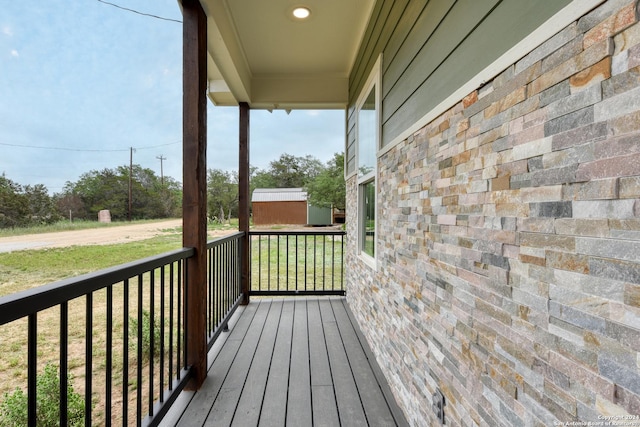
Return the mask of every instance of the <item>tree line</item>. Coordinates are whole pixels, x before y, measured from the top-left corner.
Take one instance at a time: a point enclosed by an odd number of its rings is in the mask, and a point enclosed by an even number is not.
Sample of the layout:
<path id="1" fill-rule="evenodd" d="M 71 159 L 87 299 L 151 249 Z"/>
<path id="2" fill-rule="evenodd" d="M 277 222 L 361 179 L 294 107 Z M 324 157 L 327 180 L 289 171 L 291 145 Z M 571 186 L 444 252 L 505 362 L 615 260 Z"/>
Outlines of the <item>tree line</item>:
<path id="1" fill-rule="evenodd" d="M 67 181 L 61 192 L 50 195 L 47 188 L 42 184 L 22 186 L 2 174 L 0 178 L 0 228 L 26 227 L 54 223 L 64 219 L 96 220 L 99 211 L 105 209 L 110 210 L 112 221 L 123 221 L 129 219 L 155 219 L 181 216 L 182 190 L 181 183 L 170 177 L 158 177 L 153 170 L 134 165 L 92 171 L 82 174 L 76 182 Z M 256 188 L 284 188 L 301 187 L 307 190 L 310 202 L 317 206 L 331 206 L 344 209 L 345 191 L 343 165 L 344 157 L 342 153 L 335 153 L 333 159 L 324 164 L 312 156 L 298 157 L 283 153 L 279 159 L 272 161 L 267 169 L 250 168 L 250 184 L 251 192 Z M 238 215 L 238 173 L 211 168 L 208 172 L 208 218 L 221 221 Z"/>
<path id="2" fill-rule="evenodd" d="M 299 157 L 291 155 L 285 153 L 270 163 L 267 169 L 250 168 L 250 194 L 257 188 L 304 188 L 308 194 L 308 199 L 311 204 L 321 207 L 333 207 L 344 210 L 345 206 L 344 153 L 335 153 L 333 158 L 325 164 L 316 158 L 310 155 Z M 238 179 L 237 172 L 230 172 L 212 168 L 208 173 L 208 214 L 210 219 L 220 222 L 232 217 L 237 217 L 238 209 Z"/>
<path id="3" fill-rule="evenodd" d="M 76 182 L 67 181 L 61 192 L 51 195 L 43 184 L 21 186 L 4 175 L 0 176 L 0 228 L 25 227 L 55 223 L 63 219 L 96 220 L 99 210 L 108 209 L 113 220 L 127 220 L 131 209 L 131 219 L 150 219 L 180 216 L 182 193 L 181 184 L 170 177 L 159 178 L 151 169 L 143 168 L 139 165 L 133 165 L 92 171 L 82 174 Z M 129 185 L 131 185 L 131 202 L 129 195 Z"/>

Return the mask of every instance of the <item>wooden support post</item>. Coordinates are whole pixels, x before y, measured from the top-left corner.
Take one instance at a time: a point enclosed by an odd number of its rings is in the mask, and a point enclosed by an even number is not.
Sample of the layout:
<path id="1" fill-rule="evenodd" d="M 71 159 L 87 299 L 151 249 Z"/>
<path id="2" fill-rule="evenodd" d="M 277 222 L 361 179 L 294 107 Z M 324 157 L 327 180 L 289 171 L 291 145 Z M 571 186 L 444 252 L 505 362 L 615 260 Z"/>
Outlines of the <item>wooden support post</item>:
<path id="1" fill-rule="evenodd" d="M 249 225 L 250 219 L 249 209 L 250 195 L 249 175 L 250 171 L 249 148 L 249 134 L 250 128 L 249 113 L 250 109 L 248 103 L 240 102 L 239 107 L 239 194 L 239 231 L 245 232 L 241 247 L 241 288 L 243 296 L 242 304 L 249 304 L 251 273 Z"/>
<path id="2" fill-rule="evenodd" d="M 207 269 L 206 246 L 207 239 L 206 194 L 206 86 L 207 82 L 206 31 L 206 17 L 199 0 L 182 0 L 183 10 L 183 246 L 195 248 L 195 255 L 187 260 L 187 272 L 185 283 L 185 325 L 187 329 L 186 344 L 187 348 L 186 363 L 191 366 L 193 375 L 187 387 L 190 391 L 198 389 L 206 377 L 207 357 L 206 334 L 206 275 Z"/>

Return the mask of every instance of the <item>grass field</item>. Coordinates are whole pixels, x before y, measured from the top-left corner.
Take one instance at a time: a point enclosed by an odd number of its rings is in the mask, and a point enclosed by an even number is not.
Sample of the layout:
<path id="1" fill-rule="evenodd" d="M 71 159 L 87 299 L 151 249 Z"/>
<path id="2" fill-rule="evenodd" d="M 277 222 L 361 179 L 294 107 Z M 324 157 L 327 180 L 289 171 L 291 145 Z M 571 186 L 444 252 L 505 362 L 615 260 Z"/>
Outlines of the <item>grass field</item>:
<path id="1" fill-rule="evenodd" d="M 50 249 L 20 251 L 0 254 L 0 295 L 6 295 L 66 278 L 91 272 L 180 248 L 182 243 L 180 229 L 173 233 L 150 239 L 123 244 L 111 245 L 76 246 Z M 18 387 L 26 390 L 27 332 L 25 318 L 0 327 L 0 399 L 4 399 L 4 395 Z M 93 328 L 95 332 L 93 342 L 94 397 L 97 406 L 95 415 L 97 424 L 103 423 L 104 412 L 98 408 L 103 406 L 104 375 L 106 347 L 105 327 L 106 321 L 106 290 L 93 293 Z M 79 298 L 69 302 L 69 325 L 68 329 L 69 343 L 69 368 L 76 391 L 83 392 L 84 384 L 85 322 L 86 298 Z M 47 363 L 58 365 L 60 320 L 59 308 L 54 307 L 38 314 L 38 358 L 40 372 Z M 122 368 L 122 353 L 123 315 L 123 286 L 115 286 L 113 291 L 114 305 L 113 345 L 115 369 Z M 138 317 L 136 283 L 131 283 L 129 316 Z M 115 400 L 122 387 L 122 378 L 114 377 L 114 385 L 117 389 Z M 132 362 L 135 367 L 135 349 L 131 349 Z M 149 298 L 144 296 L 144 308 L 149 306 Z M 135 393 L 137 384 L 131 383 L 131 393 Z M 143 286 L 148 290 L 148 280 Z M 119 415 L 116 409 L 116 420 Z"/>

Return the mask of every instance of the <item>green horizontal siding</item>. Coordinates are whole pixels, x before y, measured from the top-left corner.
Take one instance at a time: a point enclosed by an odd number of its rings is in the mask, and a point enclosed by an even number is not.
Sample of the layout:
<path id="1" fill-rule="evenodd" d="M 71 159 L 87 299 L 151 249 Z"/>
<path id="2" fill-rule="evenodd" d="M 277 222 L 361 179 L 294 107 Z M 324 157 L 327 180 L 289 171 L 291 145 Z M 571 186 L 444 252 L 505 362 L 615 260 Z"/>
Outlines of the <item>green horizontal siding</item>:
<path id="1" fill-rule="evenodd" d="M 570 2 L 570 0 L 432 0 L 428 1 L 420 0 L 380 0 L 376 6 L 354 68 L 350 77 L 350 123 L 353 115 L 355 101 L 379 54 L 383 52 L 383 70 L 382 145 L 386 145 L 474 76 L 493 62 Z M 349 127 L 347 141 L 355 140 L 355 127 Z"/>

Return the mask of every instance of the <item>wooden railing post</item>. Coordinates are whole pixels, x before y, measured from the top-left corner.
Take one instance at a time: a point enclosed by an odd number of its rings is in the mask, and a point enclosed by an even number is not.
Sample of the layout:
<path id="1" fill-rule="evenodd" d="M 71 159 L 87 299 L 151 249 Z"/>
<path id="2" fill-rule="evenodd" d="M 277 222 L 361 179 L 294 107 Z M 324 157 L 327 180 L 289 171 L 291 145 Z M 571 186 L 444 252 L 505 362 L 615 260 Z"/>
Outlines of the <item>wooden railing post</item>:
<path id="1" fill-rule="evenodd" d="M 187 362 L 192 368 L 192 378 L 186 388 L 193 390 L 198 389 L 206 377 L 206 355 L 207 350 L 205 333 L 206 321 L 206 273 L 207 269 L 206 248 L 207 231 L 206 200 L 206 89 L 207 79 L 206 34 L 206 16 L 198 0 L 182 0 L 183 10 L 183 247 L 195 248 L 195 255 L 187 260 L 187 279 L 185 283 L 185 317 Z"/>
<path id="2" fill-rule="evenodd" d="M 249 303 L 251 280 L 250 244 L 249 225 L 250 217 L 249 212 L 250 192 L 249 173 L 250 169 L 249 156 L 249 133 L 250 128 L 249 117 L 249 113 L 250 109 L 247 103 L 241 102 L 239 105 L 240 110 L 239 115 L 239 230 L 244 232 L 241 248 L 241 288 L 243 296 L 242 304 L 245 305 Z"/>

